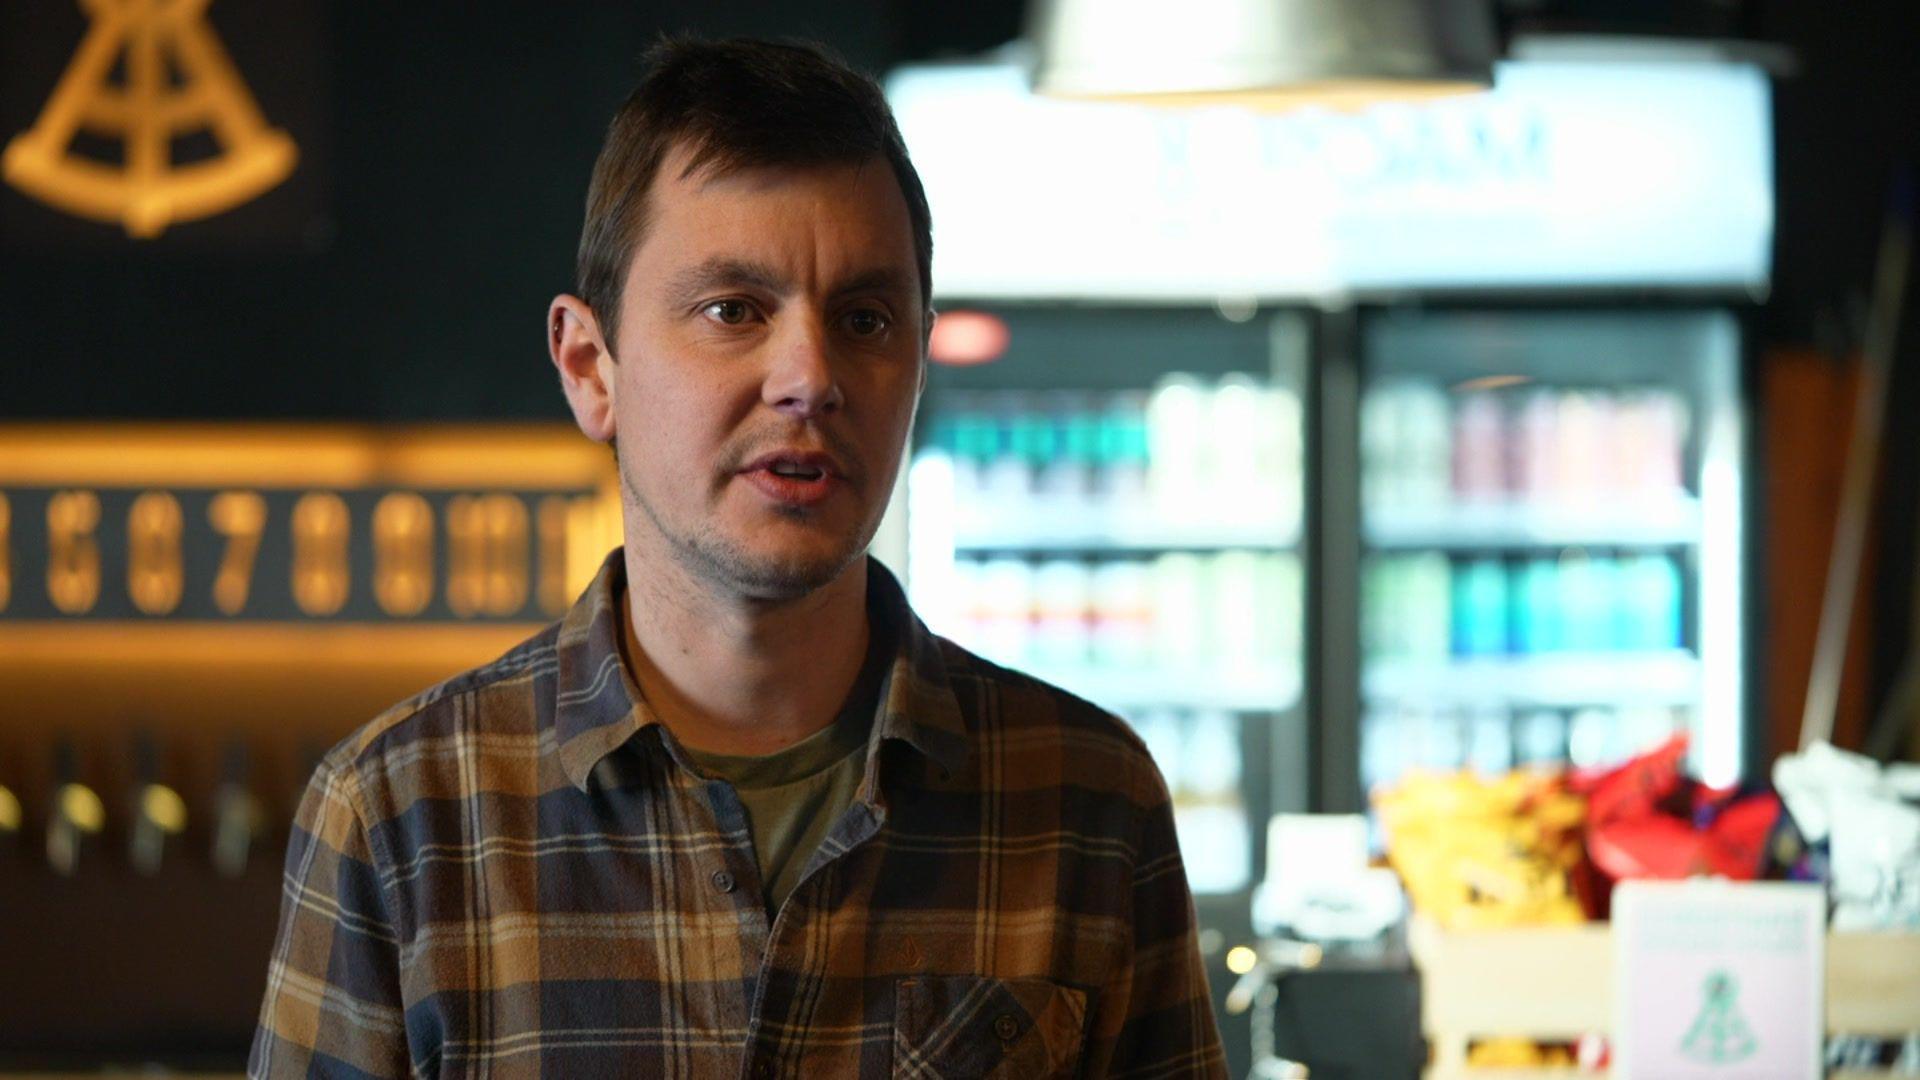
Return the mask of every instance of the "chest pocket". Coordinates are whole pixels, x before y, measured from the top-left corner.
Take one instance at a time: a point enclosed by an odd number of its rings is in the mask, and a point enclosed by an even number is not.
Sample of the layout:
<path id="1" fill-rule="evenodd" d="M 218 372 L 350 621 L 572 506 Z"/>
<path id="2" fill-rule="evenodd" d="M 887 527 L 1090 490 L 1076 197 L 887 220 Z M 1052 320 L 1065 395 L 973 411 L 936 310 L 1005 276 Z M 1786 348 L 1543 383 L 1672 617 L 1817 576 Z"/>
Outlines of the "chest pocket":
<path id="1" fill-rule="evenodd" d="M 957 1080 L 961 1078 L 1062 1078 L 1075 1076 L 1085 1035 L 1088 992 L 1038 978 L 1000 979 L 972 976 L 916 976 L 896 981 L 892 1076 L 914 1080 Z"/>

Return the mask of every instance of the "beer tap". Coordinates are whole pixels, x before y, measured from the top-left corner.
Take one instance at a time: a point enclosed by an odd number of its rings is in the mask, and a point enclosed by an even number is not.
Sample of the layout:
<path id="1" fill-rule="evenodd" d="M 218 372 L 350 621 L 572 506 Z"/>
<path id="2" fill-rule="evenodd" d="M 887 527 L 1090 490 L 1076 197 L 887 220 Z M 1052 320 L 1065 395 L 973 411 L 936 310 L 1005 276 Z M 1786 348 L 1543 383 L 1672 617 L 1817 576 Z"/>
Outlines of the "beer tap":
<path id="1" fill-rule="evenodd" d="M 1226 961 L 1229 970 L 1240 977 L 1227 995 L 1225 1006 L 1229 1015 L 1238 1015 L 1252 1009 L 1251 1034 L 1255 1060 L 1249 1076 L 1254 1080 L 1297 1080 L 1308 1076 L 1308 1069 L 1302 1064 L 1275 1054 L 1272 1011 L 1278 999 L 1278 982 L 1291 972 L 1311 970 L 1320 966 L 1324 953 L 1318 944 L 1279 938 L 1267 938 L 1251 947 L 1239 946 L 1229 951 Z"/>
<path id="2" fill-rule="evenodd" d="M 135 739 L 135 780 L 132 795 L 132 826 L 129 832 L 129 858 L 137 872 L 147 875 L 159 873 L 169 839 L 180 835 L 186 828 L 187 812 L 184 800 L 173 788 L 161 782 L 158 749 L 152 734 L 143 731 Z"/>
<path id="3" fill-rule="evenodd" d="M 236 878 L 244 875 L 252 850 L 266 827 L 265 812 L 248 785 L 250 766 L 246 745 L 237 738 L 228 744 L 224 756 L 221 778 L 215 797 L 212 860 L 217 871 L 225 877 Z"/>
<path id="4" fill-rule="evenodd" d="M 46 856 L 52 871 L 62 876 L 71 876 L 77 871 L 87 839 L 99 836 L 105 825 L 105 808 L 98 794 L 80 780 L 76 752 L 71 740 L 63 736 L 55 743 L 53 796 L 47 828 Z"/>
<path id="5" fill-rule="evenodd" d="M 9 851 L 17 844 L 19 835 L 24 823 L 23 807 L 17 795 L 4 782 L 0 782 L 0 852 Z"/>

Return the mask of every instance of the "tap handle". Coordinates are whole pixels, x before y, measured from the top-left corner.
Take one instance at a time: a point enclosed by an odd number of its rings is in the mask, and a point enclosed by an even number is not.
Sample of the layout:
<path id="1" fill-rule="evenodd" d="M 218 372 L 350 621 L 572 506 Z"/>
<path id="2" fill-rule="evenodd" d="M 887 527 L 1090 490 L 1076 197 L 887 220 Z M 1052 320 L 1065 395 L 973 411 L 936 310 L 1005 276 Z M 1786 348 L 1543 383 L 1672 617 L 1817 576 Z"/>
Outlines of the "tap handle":
<path id="1" fill-rule="evenodd" d="M 17 843 L 20 832 L 24 825 L 24 809 L 16 792 L 4 783 L 0 781 L 0 850 L 9 850 Z"/>
<path id="2" fill-rule="evenodd" d="M 159 872 L 170 840 L 184 832 L 187 822 L 187 809 L 184 801 L 175 789 L 162 782 L 158 744 L 149 732 L 141 732 L 134 738 L 135 780 L 131 801 L 131 827 L 128 834 L 130 862 L 139 873 L 151 875 Z"/>
<path id="3" fill-rule="evenodd" d="M 212 860 L 218 872 L 230 879 L 244 874 L 253 849 L 265 828 L 265 814 L 258 799 L 252 792 L 248 782 L 250 765 L 245 744 L 237 739 L 229 743 L 224 756 L 221 781 L 216 796 L 212 850 Z"/>
<path id="4" fill-rule="evenodd" d="M 71 876 L 77 872 L 83 849 L 90 838 L 97 837 L 104 830 L 106 814 L 103 802 L 95 791 L 80 780 L 75 747 L 69 739 L 62 738 L 55 744 L 53 798 L 48 820 L 46 844 L 46 856 L 53 871 L 63 876 Z"/>
<path id="5" fill-rule="evenodd" d="M 23 824 L 23 808 L 16 794 L 4 784 L 0 784 L 0 847 L 10 847 L 15 843 Z"/>

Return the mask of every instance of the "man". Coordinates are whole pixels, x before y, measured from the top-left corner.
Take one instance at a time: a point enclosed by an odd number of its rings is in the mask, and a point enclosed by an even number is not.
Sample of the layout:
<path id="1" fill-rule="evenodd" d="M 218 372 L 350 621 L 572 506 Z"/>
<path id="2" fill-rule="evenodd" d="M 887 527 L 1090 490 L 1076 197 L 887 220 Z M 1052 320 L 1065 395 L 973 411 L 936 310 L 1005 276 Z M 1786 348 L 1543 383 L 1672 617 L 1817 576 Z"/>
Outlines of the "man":
<path id="1" fill-rule="evenodd" d="M 650 73 L 614 119 L 590 186 L 578 268 L 580 295 L 554 299 L 548 345 L 576 421 L 588 437 L 616 443 L 626 537 L 567 616 L 503 657 L 392 708 L 327 754 L 301 803 L 289 848 L 282 924 L 248 1071 L 255 1076 L 1152 1076 L 1225 1075 L 1165 787 L 1138 739 L 1098 708 L 935 638 L 911 613 L 893 576 L 864 555 L 896 477 L 926 371 L 931 237 L 926 199 L 876 85 L 808 48 L 750 42 L 674 43 L 656 49 Z"/>

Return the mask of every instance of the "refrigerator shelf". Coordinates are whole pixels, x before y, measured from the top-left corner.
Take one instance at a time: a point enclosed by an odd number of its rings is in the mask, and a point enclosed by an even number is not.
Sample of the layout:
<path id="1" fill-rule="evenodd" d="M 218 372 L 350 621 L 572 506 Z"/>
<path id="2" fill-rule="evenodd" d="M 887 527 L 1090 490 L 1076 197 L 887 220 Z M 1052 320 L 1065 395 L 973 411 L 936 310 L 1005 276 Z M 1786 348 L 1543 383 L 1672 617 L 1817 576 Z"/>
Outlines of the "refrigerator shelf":
<path id="1" fill-rule="evenodd" d="M 1158 515 L 1048 512 L 1022 515 L 996 515 L 994 520 L 956 523 L 952 541 L 956 554 L 1069 552 L 1146 554 L 1172 551 L 1283 550 L 1297 546 L 1299 535 L 1298 522 L 1276 516 L 1226 523 L 1212 522 L 1170 523 Z"/>
<path id="2" fill-rule="evenodd" d="M 1362 693 L 1372 702 L 1417 701 L 1422 703 L 1524 705 L 1572 708 L 1587 705 L 1688 705 L 1697 702 L 1701 691 L 1701 663 L 1690 651 L 1673 651 L 1632 653 L 1564 653 L 1517 657 L 1460 658 L 1448 661 L 1373 661 L 1362 670 Z"/>
<path id="3" fill-rule="evenodd" d="M 1364 531 L 1368 544 L 1381 549 L 1466 549 L 1582 546 L 1605 547 L 1671 547 L 1697 544 L 1701 541 L 1703 521 L 1699 500 L 1681 495 L 1658 499 L 1644 498 L 1635 501 L 1460 503 L 1426 509 L 1397 507 L 1373 509 L 1366 515 Z"/>
<path id="4" fill-rule="evenodd" d="M 1285 711 L 1300 700 L 1301 680 L 1297 665 L 1291 670 L 1279 665 L 1260 672 L 1229 673 L 1206 669 L 1185 671 L 1151 667 L 1121 668 L 1086 665 L 1022 665 L 1027 673 L 1067 690 L 1109 710 L 1124 711 L 1169 707 L 1267 713 Z"/>

